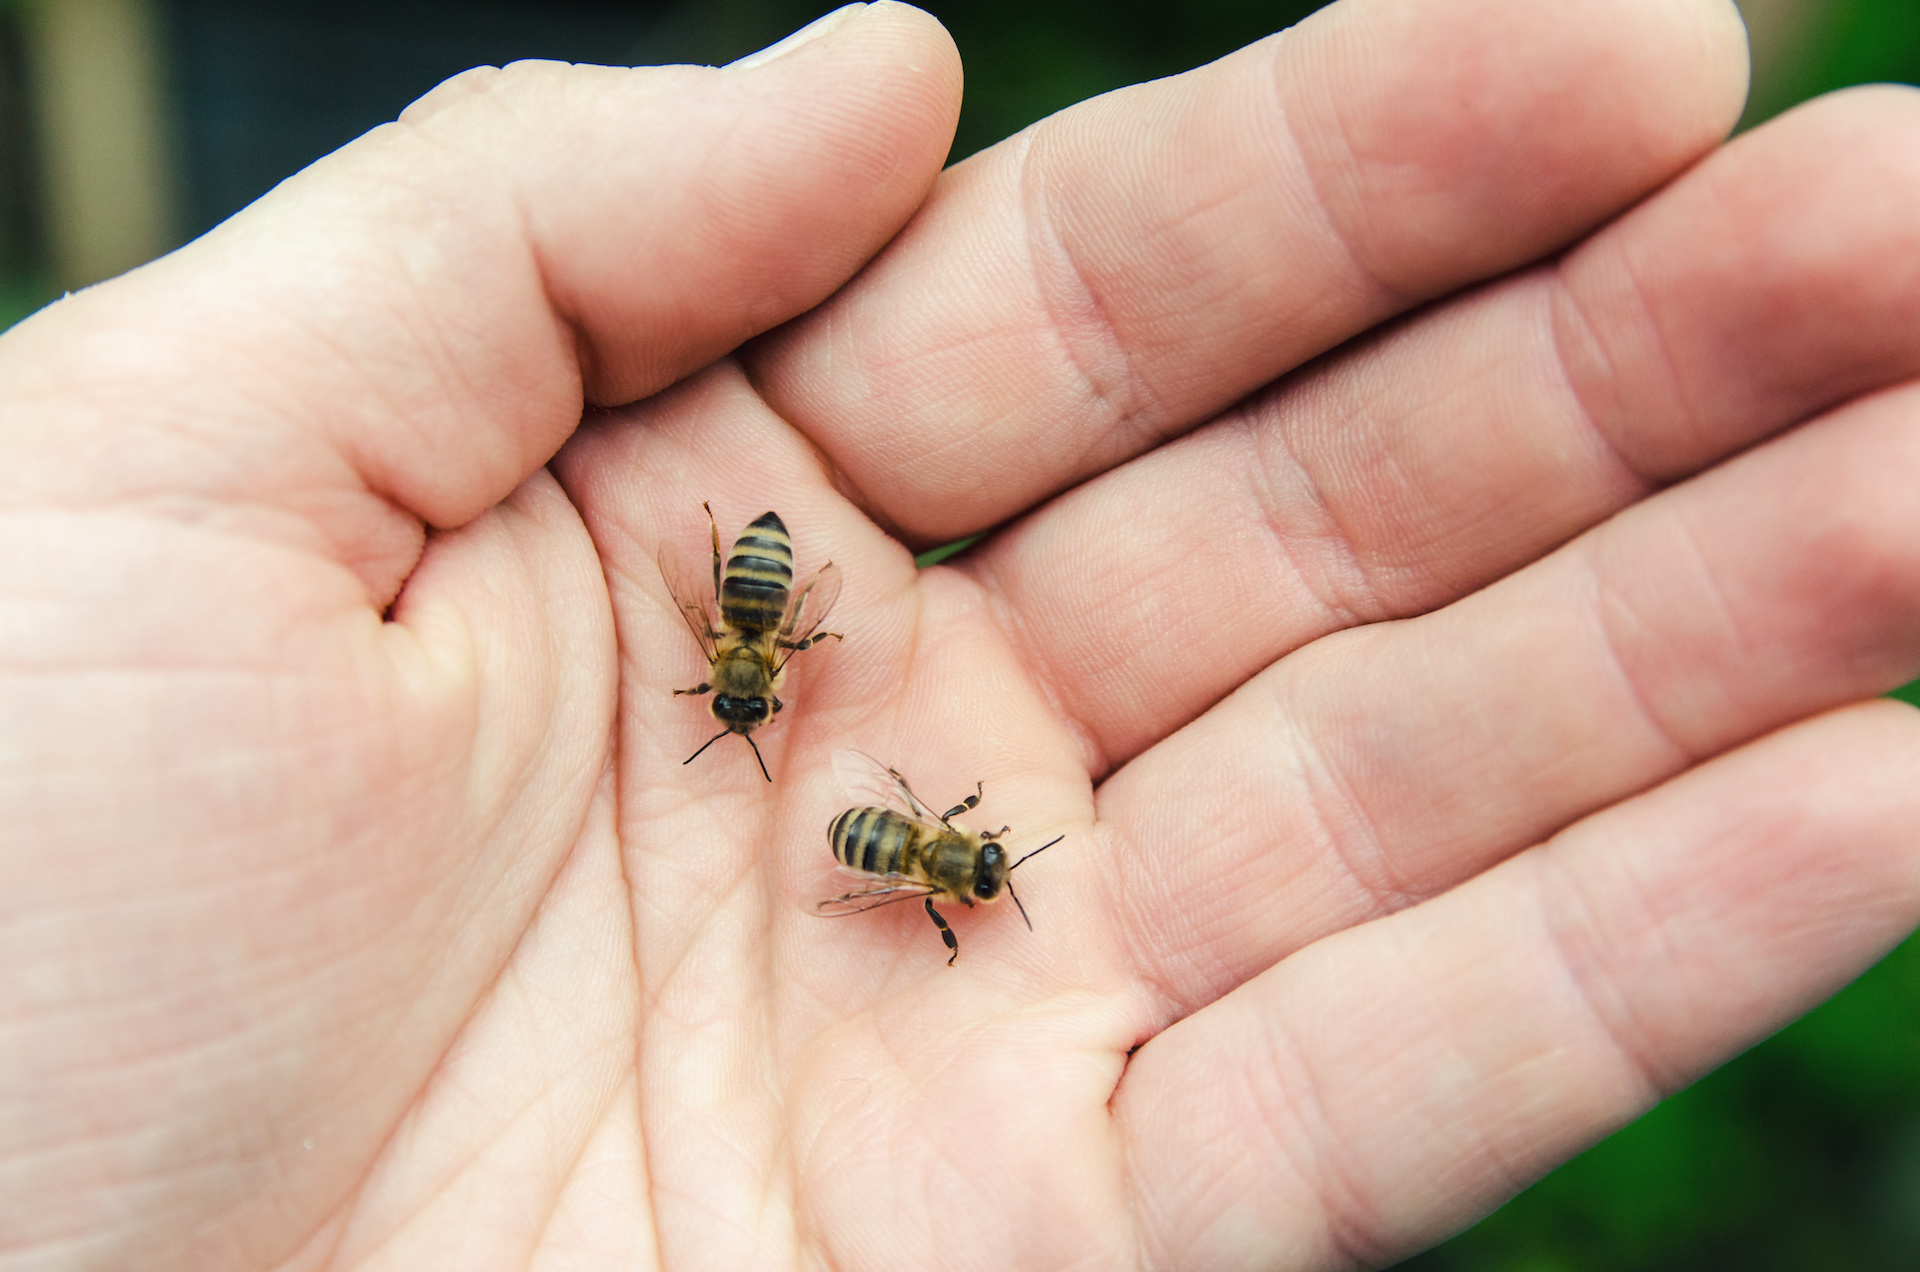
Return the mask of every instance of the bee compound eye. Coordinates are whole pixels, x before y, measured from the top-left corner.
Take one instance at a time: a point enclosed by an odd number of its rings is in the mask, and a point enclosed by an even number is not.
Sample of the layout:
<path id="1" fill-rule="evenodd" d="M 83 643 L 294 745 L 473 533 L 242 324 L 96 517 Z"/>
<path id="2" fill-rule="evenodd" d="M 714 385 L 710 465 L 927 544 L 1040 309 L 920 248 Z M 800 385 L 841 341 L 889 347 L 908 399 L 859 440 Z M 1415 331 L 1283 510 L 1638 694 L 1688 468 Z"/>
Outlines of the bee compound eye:
<path id="1" fill-rule="evenodd" d="M 982 847 L 979 866 L 972 887 L 973 895 L 984 900 L 991 900 L 998 895 L 1006 875 L 1004 850 L 998 844 L 988 843 Z"/>
<path id="2" fill-rule="evenodd" d="M 749 700 L 747 704 L 750 711 L 757 717 L 762 717 L 768 714 L 768 703 L 764 698 L 756 697 Z"/>

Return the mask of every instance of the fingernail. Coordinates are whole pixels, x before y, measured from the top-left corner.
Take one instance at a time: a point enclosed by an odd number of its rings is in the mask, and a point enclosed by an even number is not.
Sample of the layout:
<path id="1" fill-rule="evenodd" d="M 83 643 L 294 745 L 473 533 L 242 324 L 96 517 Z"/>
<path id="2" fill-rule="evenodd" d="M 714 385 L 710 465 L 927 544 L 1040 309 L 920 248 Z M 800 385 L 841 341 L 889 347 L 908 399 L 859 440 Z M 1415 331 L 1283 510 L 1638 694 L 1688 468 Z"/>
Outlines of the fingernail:
<path id="1" fill-rule="evenodd" d="M 824 15 L 770 46 L 732 62 L 722 69 L 748 69 L 762 65 L 833 30 L 859 11 L 867 7 L 865 3 L 851 3 Z"/>

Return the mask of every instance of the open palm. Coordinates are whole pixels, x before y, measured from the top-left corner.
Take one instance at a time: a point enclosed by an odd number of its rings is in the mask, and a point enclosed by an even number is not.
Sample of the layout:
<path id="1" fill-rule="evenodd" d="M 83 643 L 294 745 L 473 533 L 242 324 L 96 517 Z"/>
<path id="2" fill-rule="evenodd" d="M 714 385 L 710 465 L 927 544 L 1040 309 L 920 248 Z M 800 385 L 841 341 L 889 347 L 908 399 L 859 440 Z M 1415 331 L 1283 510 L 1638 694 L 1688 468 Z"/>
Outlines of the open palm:
<path id="1" fill-rule="evenodd" d="M 1098 98 L 939 176 L 959 96 L 958 62 L 937 24 L 902 5 L 851 10 L 778 58 L 727 70 L 524 66 L 462 77 L 174 257 L 54 307 L 0 339 L 5 786 L 0 787 L 0 1268 L 1310 1268 L 1386 1262 L 1454 1230 L 1543 1170 L 1833 991 L 1920 918 L 1920 727 L 1896 704 L 1855 705 L 1920 668 L 1920 161 L 1920 100 L 1894 89 L 1827 100 L 1711 154 L 1740 106 L 1742 41 L 1727 3 L 1354 0 L 1193 75 Z M 686 688 L 705 674 L 655 562 L 706 551 L 705 501 L 727 536 L 776 509 L 806 573 L 831 557 L 845 577 L 831 642 L 796 656 L 778 720 L 755 735 L 774 781 L 733 738 L 682 764 L 716 727 Z M 917 905 L 823 921 L 842 747 L 894 764 L 939 809 L 985 785 L 974 826 L 1010 825 L 1014 852 L 1066 836 L 1018 876 L 1033 930 L 1009 906 L 947 907 L 961 946 L 955 965 Z M 916 572 L 909 550 L 1000 527 L 950 564 Z"/>

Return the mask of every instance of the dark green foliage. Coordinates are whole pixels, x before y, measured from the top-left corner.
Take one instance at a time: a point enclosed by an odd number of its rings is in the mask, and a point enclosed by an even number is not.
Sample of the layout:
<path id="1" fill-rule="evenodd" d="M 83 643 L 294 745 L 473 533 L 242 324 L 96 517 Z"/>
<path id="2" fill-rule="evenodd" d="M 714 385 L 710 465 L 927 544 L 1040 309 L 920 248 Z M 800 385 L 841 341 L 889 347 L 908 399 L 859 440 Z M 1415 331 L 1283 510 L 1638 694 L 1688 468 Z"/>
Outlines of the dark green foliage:
<path id="1" fill-rule="evenodd" d="M 0 331 L 51 299 L 51 287 L 43 280 L 42 258 L 44 251 L 36 204 L 39 193 L 23 43 L 12 7 L 0 3 Z"/>
<path id="2" fill-rule="evenodd" d="M 1771 82 L 1756 82 L 1746 122 L 1751 125 L 1812 96 L 1849 85 L 1883 82 L 1920 83 L 1920 4 L 1913 0 L 1823 0 L 1799 6 L 1798 48 L 1781 62 Z"/>
<path id="3" fill-rule="evenodd" d="M 939 563 L 964 551 L 978 541 L 981 536 L 972 537 L 938 547 L 916 556 L 915 563 L 918 568 L 925 568 Z"/>
<path id="4" fill-rule="evenodd" d="M 940 18 L 955 39 L 965 66 L 966 90 L 952 157 L 959 159 L 1075 102 L 1116 88 L 1189 70 L 1290 25 L 1322 6 L 1320 0 L 1192 0 L 1183 3 L 1153 3 L 1149 0 L 1059 0 L 1039 6 L 1024 0 L 929 0 L 923 6 Z"/>

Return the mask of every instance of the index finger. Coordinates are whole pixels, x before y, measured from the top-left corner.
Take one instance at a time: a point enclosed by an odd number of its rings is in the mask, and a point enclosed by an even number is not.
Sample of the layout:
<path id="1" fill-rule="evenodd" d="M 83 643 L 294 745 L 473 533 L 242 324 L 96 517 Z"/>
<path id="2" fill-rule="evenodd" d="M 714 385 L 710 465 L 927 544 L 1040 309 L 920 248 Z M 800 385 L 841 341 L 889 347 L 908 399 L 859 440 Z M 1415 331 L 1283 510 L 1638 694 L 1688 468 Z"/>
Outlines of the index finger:
<path id="1" fill-rule="evenodd" d="M 750 369 L 770 403 L 824 447 L 876 516 L 923 543 L 974 533 L 1217 412 L 1260 385 L 1403 309 L 1546 254 L 1634 201 L 1715 145 L 1739 114 L 1745 85 L 1744 39 L 1735 8 L 1721 0 L 1623 0 L 1607 5 L 1480 0 L 1437 6 L 1414 0 L 1346 0 L 1294 28 L 1189 74 L 1113 93 L 1069 110 L 948 171 L 914 221 L 867 271 L 833 300 L 750 350 Z"/>

